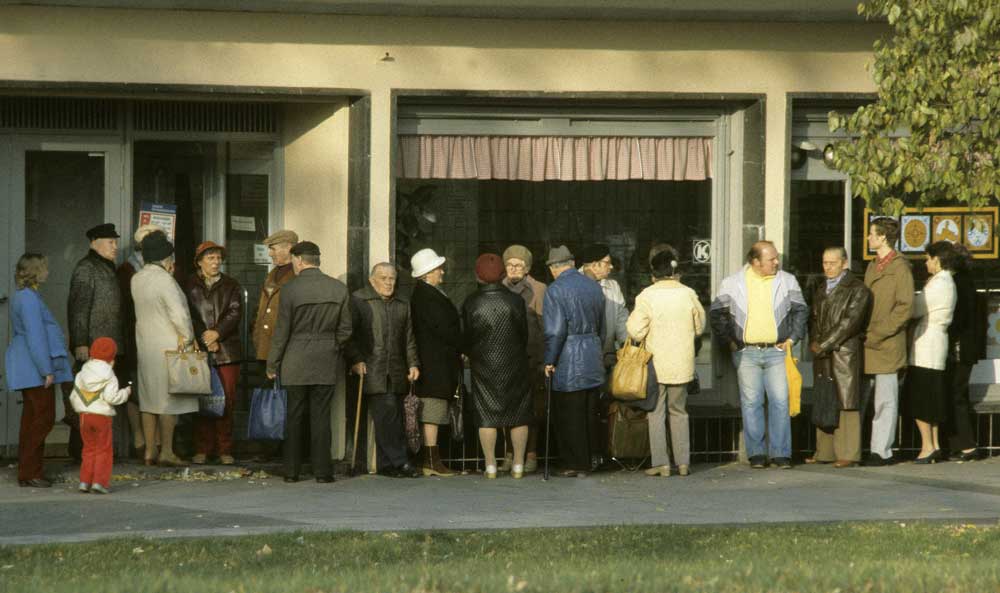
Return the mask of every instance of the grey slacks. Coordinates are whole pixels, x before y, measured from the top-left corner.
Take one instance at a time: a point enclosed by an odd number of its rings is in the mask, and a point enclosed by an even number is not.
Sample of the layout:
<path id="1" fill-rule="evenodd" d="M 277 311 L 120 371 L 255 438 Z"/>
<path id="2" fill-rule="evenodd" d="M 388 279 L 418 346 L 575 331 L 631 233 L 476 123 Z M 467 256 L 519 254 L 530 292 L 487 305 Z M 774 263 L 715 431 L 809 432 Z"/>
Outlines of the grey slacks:
<path id="1" fill-rule="evenodd" d="M 686 409 L 687 385 L 675 385 L 659 384 L 659 396 L 656 407 L 653 411 L 647 414 L 652 466 L 657 467 L 671 464 L 671 458 L 668 452 L 666 419 L 669 414 L 669 434 L 674 463 L 678 465 L 690 465 L 690 439 L 689 416 Z"/>
<path id="2" fill-rule="evenodd" d="M 884 459 L 892 459 L 892 446 L 895 439 L 899 412 L 899 382 L 897 372 L 875 375 L 874 414 L 872 421 L 872 432 L 870 442 L 870 449 L 872 453 L 877 455 Z"/>

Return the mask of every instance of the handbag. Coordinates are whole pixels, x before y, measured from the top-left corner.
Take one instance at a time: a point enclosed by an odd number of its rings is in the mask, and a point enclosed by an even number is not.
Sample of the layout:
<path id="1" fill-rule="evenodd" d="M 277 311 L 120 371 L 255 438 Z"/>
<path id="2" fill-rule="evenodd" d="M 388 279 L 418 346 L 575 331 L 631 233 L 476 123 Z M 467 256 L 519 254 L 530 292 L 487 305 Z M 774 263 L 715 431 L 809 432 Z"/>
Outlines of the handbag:
<path id="1" fill-rule="evenodd" d="M 169 350 L 164 352 L 167 369 L 168 386 L 167 391 L 173 395 L 205 395 L 212 394 L 211 379 L 208 361 L 208 354 L 199 349 L 196 340 L 190 350 L 185 347 L 182 339 L 178 338 L 178 345 L 177 350 Z"/>
<path id="2" fill-rule="evenodd" d="M 287 391 L 280 386 L 280 378 L 276 378 L 272 388 L 261 387 L 254 389 L 251 401 L 248 423 L 248 439 L 261 440 L 283 440 L 285 436 L 285 428 L 287 409 Z"/>
<path id="3" fill-rule="evenodd" d="M 414 392 L 414 385 L 411 381 L 409 393 L 404 398 L 403 402 L 405 431 L 408 446 L 411 452 L 415 453 L 420 449 L 421 437 L 418 418 L 420 403 L 419 399 Z"/>
<path id="4" fill-rule="evenodd" d="M 642 399 L 647 396 L 648 366 L 652 354 L 645 349 L 645 340 L 636 347 L 631 340 L 627 340 L 617 354 L 617 361 L 612 372 L 610 387 L 610 393 L 615 398 L 628 401 Z"/>
<path id="5" fill-rule="evenodd" d="M 448 414 L 452 440 L 459 442 L 464 441 L 464 423 L 463 406 L 464 408 L 463 384 L 459 383 L 453 396 L 449 403 Z"/>
<path id="6" fill-rule="evenodd" d="M 216 368 L 211 366 L 210 370 L 212 393 L 199 396 L 199 416 L 218 418 L 223 416 L 225 412 L 225 394 L 221 379 Z"/>
<path id="7" fill-rule="evenodd" d="M 833 378 L 827 376 L 817 375 L 813 390 L 814 400 L 811 416 L 812 422 L 815 426 L 828 432 L 837 428 L 839 424 L 841 407 L 841 402 Z"/>
<path id="8" fill-rule="evenodd" d="M 788 387 L 788 399 L 789 413 L 790 417 L 795 417 L 799 415 L 801 411 L 801 400 L 802 378 L 801 374 L 796 365 L 798 361 L 792 356 L 791 347 L 785 347 L 785 366 L 786 376 Z"/>

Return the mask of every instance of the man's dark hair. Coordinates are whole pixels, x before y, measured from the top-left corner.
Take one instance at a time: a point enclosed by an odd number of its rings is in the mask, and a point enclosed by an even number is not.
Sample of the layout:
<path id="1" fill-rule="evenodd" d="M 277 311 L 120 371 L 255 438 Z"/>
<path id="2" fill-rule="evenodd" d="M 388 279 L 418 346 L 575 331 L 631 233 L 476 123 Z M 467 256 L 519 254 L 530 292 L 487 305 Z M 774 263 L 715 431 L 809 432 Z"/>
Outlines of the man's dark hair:
<path id="1" fill-rule="evenodd" d="M 762 251 L 765 246 L 769 246 L 773 248 L 777 251 L 775 244 L 771 241 L 767 240 L 762 240 L 754 243 L 746 254 L 746 263 L 751 265 L 753 260 L 757 259 L 758 261 L 762 256 Z"/>
<path id="2" fill-rule="evenodd" d="M 679 267 L 679 257 L 677 251 L 672 247 L 668 246 L 654 255 L 650 264 L 652 276 L 656 279 L 672 278 L 676 274 Z"/>
<path id="3" fill-rule="evenodd" d="M 877 234 L 885 237 L 889 246 L 894 248 L 899 238 L 900 227 L 899 223 L 896 219 L 889 217 L 880 217 L 872 220 L 871 225 Z"/>
<path id="4" fill-rule="evenodd" d="M 962 265 L 961 256 L 955 248 L 955 245 L 948 241 L 943 240 L 932 243 L 927 247 L 926 251 L 927 257 L 937 257 L 943 270 L 954 271 Z"/>

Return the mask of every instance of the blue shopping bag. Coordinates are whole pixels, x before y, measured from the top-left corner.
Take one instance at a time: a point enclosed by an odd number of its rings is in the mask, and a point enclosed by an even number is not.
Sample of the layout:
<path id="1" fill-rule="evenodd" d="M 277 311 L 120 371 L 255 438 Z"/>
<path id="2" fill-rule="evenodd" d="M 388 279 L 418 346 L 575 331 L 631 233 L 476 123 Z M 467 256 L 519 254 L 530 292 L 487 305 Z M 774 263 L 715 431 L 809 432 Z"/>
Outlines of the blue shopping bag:
<path id="1" fill-rule="evenodd" d="M 248 426 L 248 439 L 263 440 L 284 440 L 284 435 L 287 405 L 287 393 L 280 385 L 280 380 L 276 379 L 272 388 L 259 387 L 254 390 L 252 395 Z"/>
<path id="2" fill-rule="evenodd" d="M 213 366 L 210 369 L 212 394 L 199 395 L 199 414 L 202 416 L 218 418 L 223 416 L 225 412 L 225 392 L 217 368 Z"/>

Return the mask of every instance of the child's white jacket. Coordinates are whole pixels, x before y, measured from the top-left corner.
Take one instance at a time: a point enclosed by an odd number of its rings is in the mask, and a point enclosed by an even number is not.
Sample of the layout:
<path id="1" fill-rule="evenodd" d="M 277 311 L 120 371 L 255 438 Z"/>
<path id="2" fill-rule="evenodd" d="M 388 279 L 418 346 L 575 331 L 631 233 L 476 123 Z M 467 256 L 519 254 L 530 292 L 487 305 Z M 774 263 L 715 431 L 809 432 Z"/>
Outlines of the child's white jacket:
<path id="1" fill-rule="evenodd" d="M 116 416 L 114 406 L 124 403 L 129 398 L 130 390 L 126 388 L 119 389 L 119 384 L 112 366 L 103 360 L 92 359 L 83 365 L 74 382 L 74 388 L 70 396 L 70 400 L 75 411 L 79 413 L 88 413 L 106 416 Z"/>

